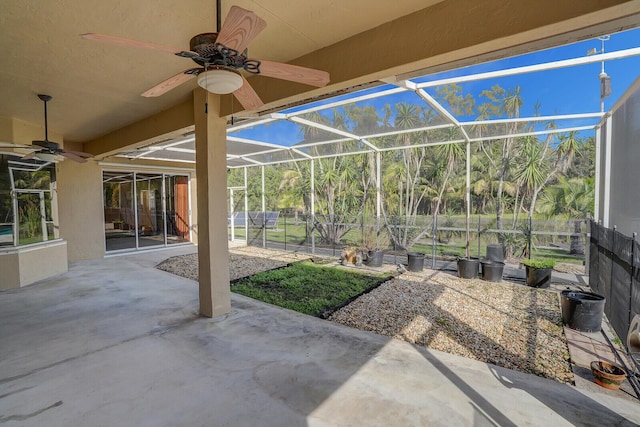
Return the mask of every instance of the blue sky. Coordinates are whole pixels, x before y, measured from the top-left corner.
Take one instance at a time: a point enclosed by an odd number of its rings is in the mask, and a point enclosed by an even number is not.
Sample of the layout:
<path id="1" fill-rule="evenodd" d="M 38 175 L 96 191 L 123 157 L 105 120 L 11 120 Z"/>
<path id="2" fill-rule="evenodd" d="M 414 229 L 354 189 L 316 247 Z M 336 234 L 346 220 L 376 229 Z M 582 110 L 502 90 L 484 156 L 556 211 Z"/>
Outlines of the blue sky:
<path id="1" fill-rule="evenodd" d="M 598 76 L 601 70 L 601 62 L 592 64 L 493 79 L 483 80 L 461 84 L 464 94 L 470 93 L 477 98 L 480 93 L 496 84 L 506 89 L 513 89 L 519 85 L 523 102 L 521 117 L 533 115 L 535 102 L 540 102 L 539 115 L 548 115 L 598 112 L 600 108 L 600 82 Z M 459 76 L 585 56 L 588 50 L 595 48 L 601 50 L 601 42 L 597 38 L 573 44 L 514 57 L 426 76 L 412 81 L 430 81 Z M 605 71 L 611 77 L 612 87 L 612 95 L 605 99 L 605 110 L 609 110 L 637 78 L 640 74 L 640 56 L 605 62 Z M 293 145 L 301 140 L 296 124 L 281 122 L 232 133 L 230 135 L 285 145 Z M 605 52 L 611 52 L 640 46 L 640 29 L 613 34 L 605 44 Z M 394 104 L 402 101 L 426 106 L 413 92 L 408 92 L 370 100 L 357 105 L 374 105 L 379 111 L 387 104 Z M 576 121 L 564 123 L 562 127 L 597 123 L 597 118 L 580 122 Z M 373 88 L 365 92 L 375 92 L 391 86 L 385 86 L 381 88 Z M 320 105 L 333 102 L 336 98 L 320 101 Z M 462 121 L 475 119 L 475 117 L 457 117 Z M 435 88 L 428 88 L 427 92 L 435 96 Z M 292 112 L 308 106 L 287 110 Z"/>

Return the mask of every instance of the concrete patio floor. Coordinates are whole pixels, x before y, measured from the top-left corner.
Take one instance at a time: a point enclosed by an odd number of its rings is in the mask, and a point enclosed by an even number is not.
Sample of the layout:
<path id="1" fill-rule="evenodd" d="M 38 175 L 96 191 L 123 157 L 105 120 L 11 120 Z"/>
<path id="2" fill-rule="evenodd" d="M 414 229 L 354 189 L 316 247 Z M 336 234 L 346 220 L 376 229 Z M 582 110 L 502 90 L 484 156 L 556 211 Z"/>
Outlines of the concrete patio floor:
<path id="1" fill-rule="evenodd" d="M 28 426 L 239 426 L 470 425 L 637 425 L 640 421 L 639 403 L 570 386 L 360 331 L 234 295 L 231 314 L 211 320 L 197 315 L 197 283 L 153 268 L 156 263 L 170 256 L 192 252 L 191 246 L 74 263 L 68 273 L 29 287 L 0 293 L 0 424 Z"/>

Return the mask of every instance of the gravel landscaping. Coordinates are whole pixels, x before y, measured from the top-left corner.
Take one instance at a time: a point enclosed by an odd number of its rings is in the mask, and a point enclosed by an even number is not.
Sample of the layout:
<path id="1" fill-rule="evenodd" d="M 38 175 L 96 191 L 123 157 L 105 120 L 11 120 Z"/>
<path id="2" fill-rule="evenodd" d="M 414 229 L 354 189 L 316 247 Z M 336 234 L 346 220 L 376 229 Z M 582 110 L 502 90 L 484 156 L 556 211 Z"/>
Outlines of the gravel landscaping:
<path id="1" fill-rule="evenodd" d="M 311 255 L 289 252 L 247 246 L 237 248 L 229 249 L 230 267 L 230 280 L 232 281 L 261 272 L 285 266 L 291 263 L 311 258 Z M 198 253 L 172 257 L 157 265 L 156 268 L 196 281 L 198 280 Z"/>
<path id="2" fill-rule="evenodd" d="M 570 358 L 563 330 L 557 292 L 533 289 L 507 282 L 493 283 L 477 280 L 464 280 L 446 272 L 426 270 L 420 273 L 407 272 L 386 282 L 334 313 L 329 320 L 363 330 L 370 331 L 430 348 L 571 384 L 574 378 L 569 363 Z M 252 247 L 230 248 L 230 265 L 231 281 L 258 273 L 312 257 L 308 255 Z M 158 268 L 197 281 L 197 254 L 170 258 L 159 264 Z"/>
<path id="3" fill-rule="evenodd" d="M 421 273 L 406 273 L 383 284 L 371 292 L 362 296 L 333 314 L 329 319 L 348 326 L 381 334 L 438 350 L 571 384 L 573 377 L 569 361 L 570 357 L 563 330 L 557 294 L 551 291 L 537 290 L 514 284 L 461 279 L 446 272 L 426 270 Z"/>

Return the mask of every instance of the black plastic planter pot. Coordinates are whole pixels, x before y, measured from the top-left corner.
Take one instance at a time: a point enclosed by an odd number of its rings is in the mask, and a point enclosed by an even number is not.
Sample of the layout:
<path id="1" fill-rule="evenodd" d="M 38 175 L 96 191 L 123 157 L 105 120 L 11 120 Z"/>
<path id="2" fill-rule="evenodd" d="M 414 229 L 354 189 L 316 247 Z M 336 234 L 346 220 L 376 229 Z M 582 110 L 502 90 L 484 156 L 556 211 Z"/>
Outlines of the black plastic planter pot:
<path id="1" fill-rule="evenodd" d="M 470 259 L 459 259 L 457 262 L 459 277 L 467 279 L 477 279 L 479 272 L 479 260 L 472 258 Z"/>
<path id="2" fill-rule="evenodd" d="M 526 282 L 528 286 L 538 288 L 546 288 L 550 286 L 552 274 L 552 268 L 537 268 L 526 265 L 525 267 L 526 271 Z"/>
<path id="3" fill-rule="evenodd" d="M 561 302 L 563 323 L 572 329 L 584 332 L 600 332 L 604 308 L 606 300 L 604 296 L 589 292 L 565 290 L 561 292 Z"/>
<path id="4" fill-rule="evenodd" d="M 491 261 L 500 262 L 504 262 L 504 247 L 499 244 L 488 244 L 486 248 L 486 259 Z"/>
<path id="5" fill-rule="evenodd" d="M 424 253 L 411 252 L 407 253 L 408 259 L 408 270 L 413 272 L 417 272 L 422 271 L 424 267 L 424 263 L 425 255 Z"/>
<path id="6" fill-rule="evenodd" d="M 482 279 L 487 281 L 496 282 L 501 282 L 503 274 L 504 267 L 504 263 L 501 262 L 486 260 L 481 261 L 482 267 Z"/>
<path id="7" fill-rule="evenodd" d="M 367 256 L 368 254 L 365 264 L 371 267 L 381 267 L 383 263 L 384 255 L 384 251 L 382 250 L 369 250 Z"/>

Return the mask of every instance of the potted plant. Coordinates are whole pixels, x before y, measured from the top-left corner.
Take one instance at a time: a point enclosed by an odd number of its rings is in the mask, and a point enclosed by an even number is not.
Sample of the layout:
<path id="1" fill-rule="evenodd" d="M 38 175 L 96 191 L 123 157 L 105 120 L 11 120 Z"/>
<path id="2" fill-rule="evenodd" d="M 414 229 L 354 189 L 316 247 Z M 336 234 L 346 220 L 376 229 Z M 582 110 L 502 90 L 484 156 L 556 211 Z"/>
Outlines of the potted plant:
<path id="1" fill-rule="evenodd" d="M 457 263 L 458 274 L 460 278 L 471 279 L 478 279 L 480 262 L 478 258 L 472 258 L 470 255 L 470 215 L 469 204 L 467 204 L 465 223 L 465 238 L 466 242 L 465 249 L 466 258 L 458 258 Z M 477 226 L 481 226 L 479 222 Z M 467 189 L 467 195 L 469 194 Z"/>
<path id="2" fill-rule="evenodd" d="M 390 243 L 390 238 L 387 230 L 383 230 L 381 226 L 375 225 L 375 226 L 367 226 L 363 233 L 362 248 L 363 246 L 363 262 L 367 265 L 373 267 L 379 267 L 383 265 L 384 250 L 387 249 Z"/>
<path id="3" fill-rule="evenodd" d="M 591 362 L 591 369 L 594 376 L 594 381 L 599 385 L 608 389 L 617 390 L 626 377 L 626 373 L 621 367 L 605 361 L 596 360 Z"/>
<path id="4" fill-rule="evenodd" d="M 543 260 L 527 259 L 523 261 L 526 269 L 526 282 L 528 286 L 538 288 L 547 287 L 550 285 L 553 267 L 555 266 L 555 260 Z"/>

